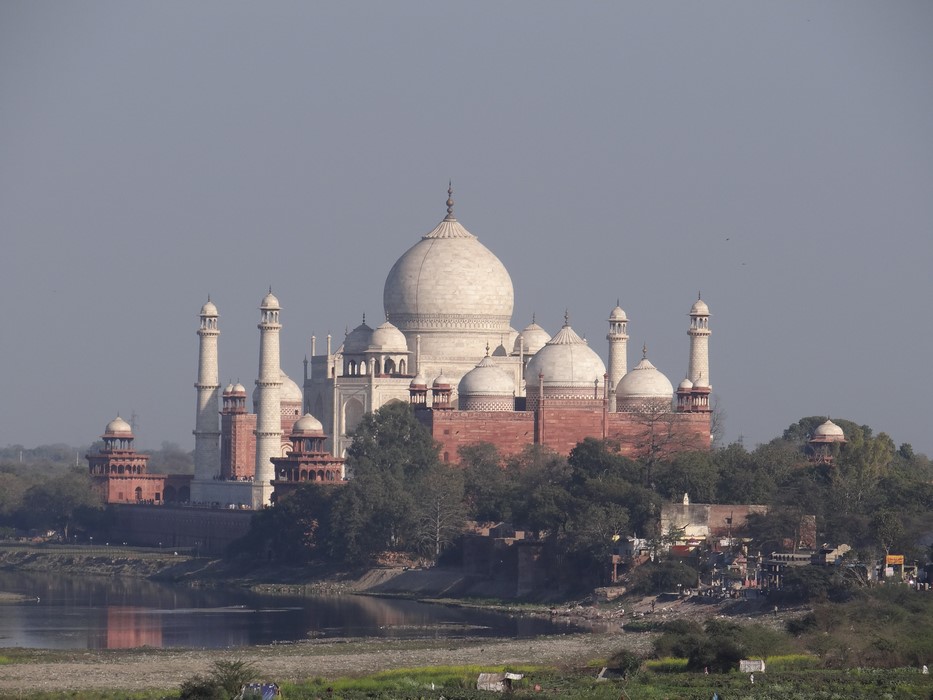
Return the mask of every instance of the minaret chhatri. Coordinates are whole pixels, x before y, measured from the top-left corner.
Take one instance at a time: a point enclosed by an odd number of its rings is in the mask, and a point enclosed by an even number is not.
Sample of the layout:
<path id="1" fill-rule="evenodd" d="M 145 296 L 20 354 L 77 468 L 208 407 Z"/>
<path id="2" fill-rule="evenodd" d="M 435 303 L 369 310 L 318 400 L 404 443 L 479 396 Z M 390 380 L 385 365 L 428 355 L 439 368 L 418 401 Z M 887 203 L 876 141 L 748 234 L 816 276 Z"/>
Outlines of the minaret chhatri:
<path id="1" fill-rule="evenodd" d="M 195 434 L 195 452 L 194 457 L 195 469 L 194 482 L 211 481 L 220 474 L 220 456 L 219 443 L 220 433 L 218 350 L 218 310 L 209 298 L 200 310 L 199 349 L 198 379 L 194 386 L 197 390 L 197 408 Z"/>
<path id="2" fill-rule="evenodd" d="M 609 363 L 608 372 L 609 412 L 615 412 L 616 408 L 615 389 L 618 383 L 627 372 L 627 341 L 629 337 L 627 333 L 627 326 L 628 320 L 624 311 L 617 300 L 617 305 L 612 311 L 608 320 L 609 324 L 609 331 L 606 338 L 609 342 Z"/>
<path id="3" fill-rule="evenodd" d="M 709 319 L 710 313 L 707 305 L 698 294 L 698 299 L 690 309 L 690 326 L 688 332 L 690 339 L 690 354 L 687 377 L 695 386 L 706 387 L 711 387 L 709 369 L 709 361 L 708 346 L 710 333 L 709 326 Z"/>
<path id="4" fill-rule="evenodd" d="M 274 466 L 270 459 L 281 455 L 281 422 L 280 391 L 282 384 L 281 376 L 279 336 L 281 328 L 279 321 L 280 303 L 271 290 L 260 303 L 261 319 L 258 325 L 260 332 L 259 374 L 256 383 L 258 395 L 256 438 L 256 462 L 254 478 L 254 508 L 271 503 L 272 486 L 270 482 L 274 479 Z"/>

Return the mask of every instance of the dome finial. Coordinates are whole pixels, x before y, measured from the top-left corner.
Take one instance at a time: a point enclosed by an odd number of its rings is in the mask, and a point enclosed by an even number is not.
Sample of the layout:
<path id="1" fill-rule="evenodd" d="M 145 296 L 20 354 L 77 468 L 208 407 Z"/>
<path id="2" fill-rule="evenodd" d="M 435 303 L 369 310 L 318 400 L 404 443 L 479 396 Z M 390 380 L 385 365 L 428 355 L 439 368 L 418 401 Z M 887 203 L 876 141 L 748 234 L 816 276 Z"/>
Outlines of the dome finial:
<path id="1" fill-rule="evenodd" d="M 569 326 L 569 310 L 565 308 L 564 321 L 565 321 L 564 326 Z"/>
<path id="2" fill-rule="evenodd" d="M 362 324 L 365 325 L 366 321 L 365 316 L 365 312 L 363 312 L 362 317 Z"/>
<path id="3" fill-rule="evenodd" d="M 701 293 L 698 289 L 698 300 L 701 300 L 702 296 L 701 298 Z"/>
<path id="4" fill-rule="evenodd" d="M 488 340 L 485 347 L 486 353 L 486 357 L 489 357 L 490 351 L 490 346 L 488 342 Z"/>
<path id="5" fill-rule="evenodd" d="M 453 213 L 454 201 L 452 198 L 453 189 L 452 191 L 452 181 L 449 181 L 448 194 L 448 199 L 446 203 L 447 209 L 447 215 L 444 220 L 455 220 Z"/>
<path id="6" fill-rule="evenodd" d="M 536 314 L 537 313 L 533 312 L 532 317 L 532 324 L 535 324 L 536 322 Z"/>
<path id="7" fill-rule="evenodd" d="M 643 350 L 642 348 L 643 354 L 643 359 L 646 359 L 647 357 L 647 348 L 646 344 L 647 343 L 643 344 Z"/>

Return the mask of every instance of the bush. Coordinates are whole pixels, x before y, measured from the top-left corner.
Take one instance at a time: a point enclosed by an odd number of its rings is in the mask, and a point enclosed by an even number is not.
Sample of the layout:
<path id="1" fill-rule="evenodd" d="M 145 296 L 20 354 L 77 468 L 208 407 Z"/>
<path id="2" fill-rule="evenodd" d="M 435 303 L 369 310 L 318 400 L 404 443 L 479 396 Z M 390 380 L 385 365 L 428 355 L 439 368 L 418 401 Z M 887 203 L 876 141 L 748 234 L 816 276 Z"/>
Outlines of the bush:
<path id="1" fill-rule="evenodd" d="M 247 661 L 239 660 L 228 661 L 220 660 L 214 662 L 212 669 L 206 677 L 197 675 L 182 683 L 179 700 L 228 700 L 238 694 L 243 686 L 256 680 L 259 674 L 257 668 Z"/>

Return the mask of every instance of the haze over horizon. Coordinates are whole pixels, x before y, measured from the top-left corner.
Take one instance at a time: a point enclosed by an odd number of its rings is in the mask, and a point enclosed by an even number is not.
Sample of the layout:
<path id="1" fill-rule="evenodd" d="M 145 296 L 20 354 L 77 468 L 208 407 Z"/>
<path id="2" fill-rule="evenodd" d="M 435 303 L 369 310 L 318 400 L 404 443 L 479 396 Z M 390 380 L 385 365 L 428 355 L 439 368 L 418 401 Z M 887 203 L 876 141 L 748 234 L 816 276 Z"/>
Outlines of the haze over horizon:
<path id="1" fill-rule="evenodd" d="M 933 3 L 923 2 L 724 3 L 392 3 L 52 2 L 7 0 L 0 7 L 0 224 L 4 241 L 0 445 L 90 444 L 114 416 L 137 417 L 138 447 L 194 446 L 198 311 L 209 294 L 220 310 L 220 383 L 240 380 L 251 392 L 258 365 L 258 304 L 270 285 L 282 304 L 282 367 L 299 385 L 312 334 L 321 353 L 330 332 L 335 348 L 362 317 L 381 323 L 383 283 L 394 261 L 445 216 L 448 180 L 453 180 L 456 217 L 505 263 L 516 291 L 512 327 L 522 329 L 532 318 L 555 334 L 564 318 L 606 359 L 607 319 L 618 298 L 629 318 L 629 367 L 642 351 L 677 386 L 688 363 L 687 313 L 699 290 L 711 309 L 710 381 L 725 416 L 725 441 L 766 442 L 803 416 L 824 415 L 856 421 L 933 456 L 933 432 L 921 400 L 932 393 L 933 326 L 922 321 L 933 294 Z"/>

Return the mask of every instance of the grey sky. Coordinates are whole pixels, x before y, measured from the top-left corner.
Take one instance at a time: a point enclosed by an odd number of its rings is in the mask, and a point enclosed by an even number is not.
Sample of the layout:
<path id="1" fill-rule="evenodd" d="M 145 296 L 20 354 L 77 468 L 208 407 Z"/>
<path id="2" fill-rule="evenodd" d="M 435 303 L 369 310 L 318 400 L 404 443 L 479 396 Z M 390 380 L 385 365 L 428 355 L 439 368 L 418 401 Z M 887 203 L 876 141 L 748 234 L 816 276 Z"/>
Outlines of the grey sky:
<path id="1" fill-rule="evenodd" d="M 311 334 L 341 341 L 345 327 L 382 319 L 382 288 L 391 263 L 443 217 L 448 177 L 454 180 L 457 217 L 506 264 L 516 289 L 515 328 L 536 319 L 554 334 L 568 308 L 572 325 L 606 358 L 607 317 L 618 298 L 630 319 L 630 366 L 646 342 L 652 362 L 677 385 L 688 365 L 687 313 L 699 289 L 711 308 L 711 381 L 726 414 L 726 439 L 765 442 L 803 415 L 826 414 L 868 424 L 933 455 L 929 415 L 933 235 L 933 2 L 542 3 L 48 2 L 6 0 L 0 4 L 0 234 L 3 242 L 0 444 L 89 443 L 117 413 L 139 416 L 139 444 L 155 448 L 165 439 L 193 448 L 198 311 L 209 292 L 220 309 L 220 379 L 252 385 L 258 368 L 258 304 L 270 283 L 283 306 L 283 367 L 299 384 Z"/>

